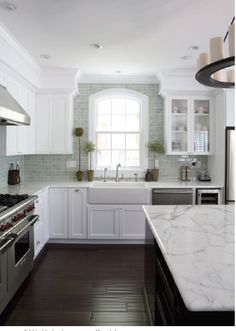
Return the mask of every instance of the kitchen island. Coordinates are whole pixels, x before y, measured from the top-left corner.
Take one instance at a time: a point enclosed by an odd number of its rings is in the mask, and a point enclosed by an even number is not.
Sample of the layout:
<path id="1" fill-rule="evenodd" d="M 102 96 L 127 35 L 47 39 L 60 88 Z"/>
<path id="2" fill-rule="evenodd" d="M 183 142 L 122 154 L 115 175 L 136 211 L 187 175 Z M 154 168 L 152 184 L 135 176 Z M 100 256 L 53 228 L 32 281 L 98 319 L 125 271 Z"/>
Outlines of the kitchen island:
<path id="1" fill-rule="evenodd" d="M 149 314 L 152 324 L 157 325 L 234 325 L 234 206 L 230 205 L 206 206 L 145 206 L 144 210 L 146 217 L 145 280 L 145 293 Z"/>

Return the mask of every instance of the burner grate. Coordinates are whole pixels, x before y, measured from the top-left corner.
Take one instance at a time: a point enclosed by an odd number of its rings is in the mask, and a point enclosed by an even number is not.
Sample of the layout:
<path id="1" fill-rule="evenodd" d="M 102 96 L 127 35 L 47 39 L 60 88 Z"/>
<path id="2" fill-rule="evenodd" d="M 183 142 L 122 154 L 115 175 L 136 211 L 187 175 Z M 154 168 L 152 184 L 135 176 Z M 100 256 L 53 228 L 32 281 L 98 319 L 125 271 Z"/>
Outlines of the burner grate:
<path id="1" fill-rule="evenodd" d="M 0 194 L 0 205 L 2 206 L 11 207 L 28 198 L 29 196 L 26 194 L 15 195 L 5 194 Z"/>

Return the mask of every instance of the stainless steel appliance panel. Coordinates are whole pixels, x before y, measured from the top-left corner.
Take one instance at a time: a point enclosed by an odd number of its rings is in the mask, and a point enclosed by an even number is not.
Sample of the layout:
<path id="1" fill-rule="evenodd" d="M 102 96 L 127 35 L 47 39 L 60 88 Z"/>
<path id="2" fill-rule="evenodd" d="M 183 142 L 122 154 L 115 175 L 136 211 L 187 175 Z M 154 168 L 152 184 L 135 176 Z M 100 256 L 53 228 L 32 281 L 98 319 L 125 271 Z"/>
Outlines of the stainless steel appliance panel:
<path id="1" fill-rule="evenodd" d="M 196 203 L 199 205 L 214 205 L 221 204 L 222 202 L 221 189 L 197 189 L 197 199 Z"/>
<path id="2" fill-rule="evenodd" d="M 155 205 L 190 205 L 195 204 L 194 193 L 193 189 L 153 189 L 152 200 L 152 204 Z"/>
<path id="3" fill-rule="evenodd" d="M 226 175 L 225 192 L 225 196 L 226 204 L 235 202 L 235 129 L 232 127 L 227 127 L 226 130 Z"/>
<path id="4" fill-rule="evenodd" d="M 0 254 L 0 303 L 3 302 L 3 301 L 7 294 L 7 255 L 6 251 L 1 253 Z"/>

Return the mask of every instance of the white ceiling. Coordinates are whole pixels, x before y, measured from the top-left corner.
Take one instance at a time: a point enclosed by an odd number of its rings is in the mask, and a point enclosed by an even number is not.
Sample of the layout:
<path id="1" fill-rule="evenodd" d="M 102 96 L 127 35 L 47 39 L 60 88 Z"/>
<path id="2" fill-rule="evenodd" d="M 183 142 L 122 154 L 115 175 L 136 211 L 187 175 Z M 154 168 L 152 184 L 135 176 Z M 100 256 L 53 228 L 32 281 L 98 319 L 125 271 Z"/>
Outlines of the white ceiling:
<path id="1" fill-rule="evenodd" d="M 78 68 L 82 73 L 91 74 L 113 74 L 117 70 L 121 70 L 123 74 L 133 74 L 148 75 L 155 74 L 158 70 L 177 68 L 190 68 L 195 66 L 197 56 L 200 52 L 207 51 L 209 38 L 216 36 L 224 36 L 231 20 L 234 15 L 234 0 L 49 0 L 9 0 L 17 6 L 16 12 L 11 12 L 0 9 L 0 20 L 15 37 L 31 54 L 34 58 L 44 66 L 68 68 Z M 201 48 L 195 52 L 191 61 L 184 61 L 179 58 L 189 53 L 187 49 L 189 45 L 197 45 Z M 98 50 L 90 47 L 90 43 L 99 43 L 103 44 L 103 49 Z M 50 54 L 52 59 L 46 60 L 40 58 L 40 54 Z"/>

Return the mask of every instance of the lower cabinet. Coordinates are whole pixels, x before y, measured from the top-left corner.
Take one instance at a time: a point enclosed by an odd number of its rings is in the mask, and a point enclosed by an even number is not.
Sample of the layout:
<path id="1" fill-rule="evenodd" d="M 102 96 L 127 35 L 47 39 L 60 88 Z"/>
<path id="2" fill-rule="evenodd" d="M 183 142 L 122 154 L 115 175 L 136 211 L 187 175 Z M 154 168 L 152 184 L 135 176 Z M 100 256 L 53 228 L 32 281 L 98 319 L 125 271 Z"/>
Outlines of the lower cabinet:
<path id="1" fill-rule="evenodd" d="M 68 236 L 68 211 L 67 213 L 68 207 L 68 190 L 65 188 L 52 188 L 54 189 L 50 189 L 50 238 L 67 238 Z"/>
<path id="2" fill-rule="evenodd" d="M 111 205 L 92 205 L 88 207 L 88 238 L 91 239 L 145 239 L 145 216 L 141 205 L 136 206 L 132 205 L 123 206 Z"/>
<path id="3" fill-rule="evenodd" d="M 145 217 L 144 212 L 142 208 L 142 206 L 123 206 L 120 210 L 120 238 L 125 239 L 144 239 L 145 237 Z"/>
<path id="4" fill-rule="evenodd" d="M 120 211 L 118 207 L 116 207 L 105 205 L 103 206 L 100 205 L 96 206 L 88 206 L 88 239 L 119 239 L 119 215 Z"/>
<path id="5" fill-rule="evenodd" d="M 68 206 L 68 236 L 69 238 L 80 239 L 86 239 L 87 235 L 86 227 L 86 223 L 87 225 L 86 218 L 87 190 L 85 189 L 68 189 L 68 199 L 69 197 Z"/>
<path id="6" fill-rule="evenodd" d="M 87 190 L 83 189 L 52 188 L 50 191 L 50 238 L 55 239 L 82 239 L 86 238 L 87 231 L 86 230 L 86 202 Z"/>
<path id="7" fill-rule="evenodd" d="M 34 213 L 38 215 L 39 215 L 39 220 L 34 226 L 34 257 L 36 257 L 42 249 L 47 242 L 49 238 L 49 220 L 48 209 L 49 211 L 48 205 L 49 201 L 48 190 L 44 190 L 44 191 L 38 194 L 38 198 L 35 202 L 35 209 Z"/>

